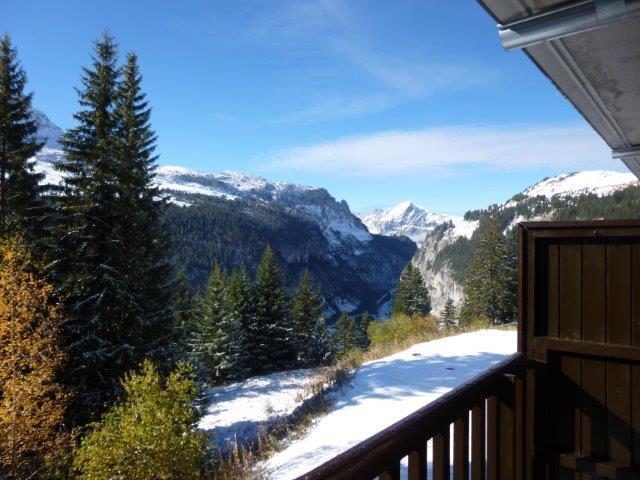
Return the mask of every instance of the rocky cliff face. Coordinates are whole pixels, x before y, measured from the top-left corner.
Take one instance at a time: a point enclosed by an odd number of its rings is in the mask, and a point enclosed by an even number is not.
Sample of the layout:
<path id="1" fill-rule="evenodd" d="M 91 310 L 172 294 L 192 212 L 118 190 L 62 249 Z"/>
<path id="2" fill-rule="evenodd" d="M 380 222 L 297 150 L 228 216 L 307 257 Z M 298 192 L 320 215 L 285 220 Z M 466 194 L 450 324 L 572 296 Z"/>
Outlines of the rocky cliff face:
<path id="1" fill-rule="evenodd" d="M 441 223 L 429 233 L 412 261 L 421 272 L 431 296 L 434 313 L 441 313 L 446 300 L 450 298 L 459 306 L 464 297 L 463 283 L 472 250 L 473 235 L 481 220 L 495 215 L 499 217 L 505 233 L 512 231 L 519 222 L 529 220 L 579 220 L 613 218 L 636 218 L 640 209 L 640 189 L 638 181 L 633 174 L 610 171 L 583 171 L 546 178 L 501 204 L 491 205 L 484 209 L 467 212 L 462 220 Z"/>

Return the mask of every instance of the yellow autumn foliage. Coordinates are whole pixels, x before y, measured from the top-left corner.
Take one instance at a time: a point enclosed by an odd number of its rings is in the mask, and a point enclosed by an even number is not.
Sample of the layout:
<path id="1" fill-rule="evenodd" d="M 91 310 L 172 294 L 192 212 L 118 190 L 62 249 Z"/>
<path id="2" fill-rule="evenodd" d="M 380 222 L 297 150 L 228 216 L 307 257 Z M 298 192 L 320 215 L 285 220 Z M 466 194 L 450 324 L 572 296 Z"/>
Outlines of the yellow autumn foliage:
<path id="1" fill-rule="evenodd" d="M 33 259 L 28 249 L 18 237 L 0 242 L 0 475 L 10 479 L 37 478 L 35 472 L 41 472 L 44 463 L 62 447 L 66 438 L 64 428 L 64 417 L 68 394 L 56 381 L 56 372 L 65 357 L 58 343 L 63 321 L 61 307 L 52 301 L 53 286 L 39 276 L 40 266 Z"/>

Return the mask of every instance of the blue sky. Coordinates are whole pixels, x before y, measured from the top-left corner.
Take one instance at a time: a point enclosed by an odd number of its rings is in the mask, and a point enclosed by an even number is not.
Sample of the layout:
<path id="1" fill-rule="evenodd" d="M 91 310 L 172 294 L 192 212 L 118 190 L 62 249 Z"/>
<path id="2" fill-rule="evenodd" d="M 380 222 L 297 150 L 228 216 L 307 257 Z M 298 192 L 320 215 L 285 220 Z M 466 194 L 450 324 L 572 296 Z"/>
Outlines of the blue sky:
<path id="1" fill-rule="evenodd" d="M 354 211 L 365 211 L 410 199 L 437 212 L 458 213 L 501 201 L 545 176 L 588 168 L 624 169 L 611 159 L 604 143 L 522 52 L 508 53 L 501 48 L 494 22 L 475 1 L 405 0 L 384 1 L 308 0 L 277 1 L 205 0 L 108 0 L 4 0 L 0 28 L 11 35 L 29 77 L 29 88 L 35 92 L 34 104 L 64 129 L 73 126 L 72 113 L 78 108 L 74 87 L 79 85 L 81 66 L 88 64 L 93 41 L 107 28 L 114 34 L 122 52 L 134 50 L 140 57 L 145 89 L 153 109 L 152 123 L 159 137 L 160 164 L 179 164 L 203 171 L 238 170 L 274 179 L 324 186 L 338 199 L 346 199 Z"/>

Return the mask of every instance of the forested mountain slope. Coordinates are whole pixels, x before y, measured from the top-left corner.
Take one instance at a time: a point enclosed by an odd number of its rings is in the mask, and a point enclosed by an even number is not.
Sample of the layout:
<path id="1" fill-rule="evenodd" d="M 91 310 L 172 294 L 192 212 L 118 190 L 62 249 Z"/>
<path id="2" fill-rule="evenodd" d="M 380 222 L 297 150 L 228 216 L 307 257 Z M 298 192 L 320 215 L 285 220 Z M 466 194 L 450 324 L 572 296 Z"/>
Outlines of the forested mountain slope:
<path id="1" fill-rule="evenodd" d="M 463 220 L 474 227 L 461 234 L 459 225 L 449 222 L 443 223 L 431 231 L 413 259 L 413 263 L 420 269 L 431 295 L 433 309 L 439 313 L 449 297 L 459 306 L 463 296 L 463 286 L 473 247 L 474 235 L 478 225 L 493 216 L 497 216 L 505 234 L 514 239 L 513 232 L 518 222 L 526 220 L 581 220 L 604 219 L 636 219 L 640 214 L 640 187 L 637 180 L 632 174 L 608 171 L 584 171 L 547 178 L 528 188 L 501 204 L 495 204 L 483 209 L 467 211 Z"/>

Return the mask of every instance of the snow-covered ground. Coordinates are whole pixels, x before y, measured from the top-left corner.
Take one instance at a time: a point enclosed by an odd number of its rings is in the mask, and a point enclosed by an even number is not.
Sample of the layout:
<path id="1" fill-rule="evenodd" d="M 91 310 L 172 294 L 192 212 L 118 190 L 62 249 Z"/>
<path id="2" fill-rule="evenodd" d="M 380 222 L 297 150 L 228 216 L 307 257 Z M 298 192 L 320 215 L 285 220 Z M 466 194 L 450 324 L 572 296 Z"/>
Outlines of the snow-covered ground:
<path id="1" fill-rule="evenodd" d="M 319 418 L 306 436 L 294 441 L 263 464 L 271 480 L 282 480 L 296 478 L 406 416 L 480 373 L 516 351 L 516 331 L 482 330 L 418 344 L 402 352 L 374 361 L 363 364 L 355 373 L 351 385 L 334 394 L 334 405 L 327 415 Z"/>
<path id="2" fill-rule="evenodd" d="M 206 393 L 206 400 L 209 405 L 199 423 L 198 427 L 209 434 L 213 433 L 213 441 L 219 449 L 225 450 L 229 443 L 235 440 L 241 443 L 256 438 L 259 429 L 291 414 L 300 403 L 305 388 L 314 375 L 315 369 L 301 370 L 274 373 L 219 387 L 210 388 Z"/>

